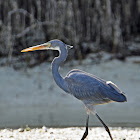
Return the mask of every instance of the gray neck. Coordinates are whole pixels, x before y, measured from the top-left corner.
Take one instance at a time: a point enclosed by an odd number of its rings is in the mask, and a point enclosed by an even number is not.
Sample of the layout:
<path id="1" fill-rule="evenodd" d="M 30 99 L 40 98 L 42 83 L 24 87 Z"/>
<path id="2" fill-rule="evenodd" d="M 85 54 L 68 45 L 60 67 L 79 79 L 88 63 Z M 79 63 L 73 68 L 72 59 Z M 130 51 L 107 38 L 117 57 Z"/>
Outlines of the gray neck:
<path id="1" fill-rule="evenodd" d="M 65 82 L 63 78 L 60 74 L 58 70 L 61 63 L 62 63 L 66 60 L 68 53 L 67 49 L 62 47 L 59 52 L 59 56 L 54 58 L 53 62 L 52 63 L 52 73 L 55 81 L 58 86 L 66 92 L 67 92 L 66 86 Z"/>

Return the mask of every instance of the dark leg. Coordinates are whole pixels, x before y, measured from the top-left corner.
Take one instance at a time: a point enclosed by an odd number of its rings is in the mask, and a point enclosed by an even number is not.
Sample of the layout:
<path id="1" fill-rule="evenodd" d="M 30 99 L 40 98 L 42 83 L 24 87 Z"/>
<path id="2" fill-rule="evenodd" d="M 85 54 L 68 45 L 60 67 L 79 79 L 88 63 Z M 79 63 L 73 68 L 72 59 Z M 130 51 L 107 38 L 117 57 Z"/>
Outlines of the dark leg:
<path id="1" fill-rule="evenodd" d="M 89 114 L 88 114 L 86 122 L 86 129 L 81 140 L 84 140 L 88 134 L 88 126 L 89 118 Z"/>
<path id="2" fill-rule="evenodd" d="M 111 139 L 112 140 L 113 140 L 112 136 L 108 127 L 102 120 L 98 115 L 96 112 L 96 117 L 98 118 L 105 128 L 109 135 Z"/>

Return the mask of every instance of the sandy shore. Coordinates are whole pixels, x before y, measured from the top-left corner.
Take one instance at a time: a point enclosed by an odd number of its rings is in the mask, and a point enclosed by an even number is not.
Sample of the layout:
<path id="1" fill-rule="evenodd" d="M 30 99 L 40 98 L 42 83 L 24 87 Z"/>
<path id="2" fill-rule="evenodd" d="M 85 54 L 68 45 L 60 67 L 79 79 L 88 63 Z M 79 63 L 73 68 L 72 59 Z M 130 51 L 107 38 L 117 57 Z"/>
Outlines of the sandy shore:
<path id="1" fill-rule="evenodd" d="M 29 127 L 24 129 L 23 128 L 15 129 L 4 129 L 0 130 L 0 140 L 80 140 L 80 139 L 84 132 L 85 128 L 83 127 L 78 127 L 60 128 L 46 128 L 46 127 L 30 129 Z M 140 138 L 140 128 L 131 128 L 111 127 L 110 130 L 114 139 L 115 140 L 139 140 Z M 110 140 L 108 135 L 104 128 L 100 127 L 90 127 L 89 130 L 89 134 L 86 140 Z"/>

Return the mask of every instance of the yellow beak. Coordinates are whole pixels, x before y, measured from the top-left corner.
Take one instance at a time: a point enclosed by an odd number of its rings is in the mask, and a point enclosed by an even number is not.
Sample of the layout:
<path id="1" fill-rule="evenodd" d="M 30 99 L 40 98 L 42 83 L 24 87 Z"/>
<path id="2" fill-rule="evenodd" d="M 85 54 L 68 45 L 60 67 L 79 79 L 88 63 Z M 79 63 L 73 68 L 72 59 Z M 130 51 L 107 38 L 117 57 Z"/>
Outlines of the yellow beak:
<path id="1" fill-rule="evenodd" d="M 51 46 L 51 43 L 46 43 L 39 45 L 27 48 L 22 50 L 21 52 L 26 52 L 38 50 L 44 50 Z"/>

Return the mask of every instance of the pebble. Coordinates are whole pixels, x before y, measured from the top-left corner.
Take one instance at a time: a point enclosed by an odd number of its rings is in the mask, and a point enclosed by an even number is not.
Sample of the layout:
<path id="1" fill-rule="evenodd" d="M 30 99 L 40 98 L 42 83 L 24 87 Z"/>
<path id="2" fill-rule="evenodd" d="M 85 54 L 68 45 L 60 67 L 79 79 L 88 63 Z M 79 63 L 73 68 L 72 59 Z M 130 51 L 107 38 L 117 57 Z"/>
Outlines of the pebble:
<path id="1" fill-rule="evenodd" d="M 42 129 L 44 132 L 47 132 L 48 128 L 45 126 L 43 126 Z"/>
<path id="2" fill-rule="evenodd" d="M 27 124 L 25 130 L 27 131 L 31 131 L 31 129 Z"/>
<path id="3" fill-rule="evenodd" d="M 19 127 L 18 132 L 24 132 L 24 128 L 20 128 Z"/>
<path id="4" fill-rule="evenodd" d="M 76 140 L 81 139 L 82 136 L 85 130 L 85 128 L 83 127 L 78 127 L 60 128 L 48 128 L 45 126 L 41 127 L 43 128 L 35 128 L 31 129 L 30 127 L 30 131 L 24 130 L 23 128 L 15 129 L 1 129 L 0 132 L 0 140 Z M 110 129 L 112 136 L 115 140 L 139 140 L 140 138 L 140 129 L 139 127 L 133 128 L 124 128 L 110 127 Z M 87 137 L 85 140 L 110 140 L 110 139 L 107 133 L 103 127 L 90 127 L 88 136 Z"/>

